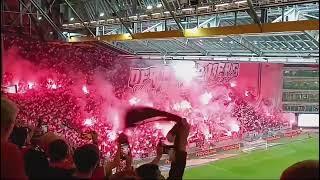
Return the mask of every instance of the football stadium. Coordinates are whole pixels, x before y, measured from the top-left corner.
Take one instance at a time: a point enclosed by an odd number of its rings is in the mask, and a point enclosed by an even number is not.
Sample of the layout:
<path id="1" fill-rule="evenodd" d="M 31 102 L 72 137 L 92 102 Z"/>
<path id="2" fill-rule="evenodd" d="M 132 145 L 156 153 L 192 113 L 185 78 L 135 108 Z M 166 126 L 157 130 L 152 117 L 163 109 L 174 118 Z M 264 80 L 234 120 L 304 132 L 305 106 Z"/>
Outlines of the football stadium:
<path id="1" fill-rule="evenodd" d="M 278 179 L 282 180 L 297 179 L 319 179 L 319 0 L 2 0 L 1 5 L 1 179 L 135 179 L 139 180 L 158 179 Z"/>

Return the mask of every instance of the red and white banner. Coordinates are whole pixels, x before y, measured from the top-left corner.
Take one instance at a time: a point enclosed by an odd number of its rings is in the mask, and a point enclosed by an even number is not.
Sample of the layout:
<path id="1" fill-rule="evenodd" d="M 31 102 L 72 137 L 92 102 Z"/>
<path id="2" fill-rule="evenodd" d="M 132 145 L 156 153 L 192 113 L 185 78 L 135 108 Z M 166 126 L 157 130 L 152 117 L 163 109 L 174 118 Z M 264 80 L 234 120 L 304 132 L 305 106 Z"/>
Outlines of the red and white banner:
<path id="1" fill-rule="evenodd" d="M 157 90 L 157 95 L 169 93 L 170 90 L 178 88 L 181 92 L 188 91 L 189 88 L 186 84 L 179 76 L 183 76 L 187 77 L 194 74 L 193 83 L 201 84 L 200 88 L 212 88 L 216 86 L 231 83 L 238 92 L 243 92 L 247 96 L 253 97 L 258 105 L 271 106 L 278 111 L 281 107 L 282 91 L 282 64 L 252 63 L 211 62 L 203 61 L 197 61 L 190 65 L 190 61 L 180 63 L 176 65 L 174 63 L 165 65 L 159 61 L 153 61 L 145 62 L 146 66 L 141 66 L 141 62 L 138 63 L 139 67 L 134 67 L 134 60 L 130 68 L 130 73 L 128 81 L 128 86 L 133 93 L 142 90 L 149 93 Z"/>

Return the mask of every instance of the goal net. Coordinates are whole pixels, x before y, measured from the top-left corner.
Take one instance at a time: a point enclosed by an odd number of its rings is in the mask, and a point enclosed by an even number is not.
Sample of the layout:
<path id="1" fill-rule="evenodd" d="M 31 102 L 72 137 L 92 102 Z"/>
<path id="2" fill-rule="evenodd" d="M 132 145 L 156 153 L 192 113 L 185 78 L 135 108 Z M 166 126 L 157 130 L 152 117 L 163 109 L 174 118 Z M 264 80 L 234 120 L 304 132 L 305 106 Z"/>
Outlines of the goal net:
<path id="1" fill-rule="evenodd" d="M 268 147 L 267 141 L 262 139 L 260 139 L 255 141 L 249 142 L 244 142 L 244 147 L 243 145 L 242 151 L 247 153 L 252 151 L 260 149 L 265 149 L 265 151 Z"/>

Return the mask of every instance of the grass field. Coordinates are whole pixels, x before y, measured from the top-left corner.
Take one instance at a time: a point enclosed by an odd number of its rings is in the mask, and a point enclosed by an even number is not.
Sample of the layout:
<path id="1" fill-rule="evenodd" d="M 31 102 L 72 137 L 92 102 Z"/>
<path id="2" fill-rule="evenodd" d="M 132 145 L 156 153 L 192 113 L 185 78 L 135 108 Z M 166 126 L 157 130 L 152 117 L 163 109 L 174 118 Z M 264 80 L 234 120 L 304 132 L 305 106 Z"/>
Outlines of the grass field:
<path id="1" fill-rule="evenodd" d="M 267 150 L 254 151 L 254 152 L 241 154 L 235 157 L 230 158 L 216 161 L 206 165 L 191 168 L 186 170 L 184 175 L 184 179 L 279 179 L 280 176 L 284 169 L 297 162 L 308 159 L 319 159 L 319 137 L 314 137 L 310 139 L 306 139 L 298 141 L 286 142 L 282 145 L 271 147 Z"/>

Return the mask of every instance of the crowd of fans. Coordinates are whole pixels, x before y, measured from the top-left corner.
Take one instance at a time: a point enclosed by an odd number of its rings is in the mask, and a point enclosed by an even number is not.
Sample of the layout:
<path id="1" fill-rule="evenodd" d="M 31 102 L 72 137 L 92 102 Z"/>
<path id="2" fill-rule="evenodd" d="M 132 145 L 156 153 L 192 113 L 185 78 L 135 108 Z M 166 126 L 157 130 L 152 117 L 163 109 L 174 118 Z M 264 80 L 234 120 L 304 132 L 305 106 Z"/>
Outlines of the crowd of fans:
<path id="1" fill-rule="evenodd" d="M 131 149 L 129 147 L 126 152 L 122 147 L 124 142 L 128 143 L 128 140 L 123 141 L 123 138 L 127 139 L 127 136 L 123 134 L 118 137 L 115 144 L 116 152 L 115 157 L 106 159 L 101 157 L 101 152 L 98 147 L 98 135 L 95 131 L 90 132 L 91 140 L 87 143 L 78 147 L 74 147 L 54 134 L 41 134 L 42 120 L 38 121 L 36 127 L 26 128 L 28 127 L 22 127 L 17 124 L 16 117 L 19 110 L 15 104 L 5 97 L 1 97 L 1 179 L 106 179 L 163 179 L 159 169 L 158 164 L 164 151 L 165 145 L 159 141 L 157 145 L 156 157 L 152 162 L 142 165 L 135 170 L 133 166 Z M 173 143 L 175 152 L 172 161 L 168 179 L 182 179 L 186 163 L 187 151 L 186 153 L 187 139 L 189 132 L 189 125 L 184 118 L 179 117 L 173 120 L 177 122 L 169 133 L 168 138 Z M 151 112 L 141 112 L 145 114 Z M 162 112 L 164 117 L 166 112 Z"/>
<path id="2" fill-rule="evenodd" d="M 73 146 L 80 146 L 89 142 L 84 133 L 93 129 L 99 134 L 98 145 L 104 157 L 109 157 L 114 156 L 115 149 L 113 145 L 116 135 L 111 123 L 102 118 L 104 116 L 101 110 L 106 100 L 93 92 L 79 98 L 79 95 L 75 94 L 72 88 L 75 78 L 68 72 L 81 72 L 81 75 L 86 79 L 85 83 L 90 84 L 93 75 L 96 69 L 103 69 L 108 75 L 106 78 L 114 84 L 114 92 L 116 97 L 120 99 L 127 95 L 126 83 L 128 76 L 127 71 L 129 67 L 126 63 L 120 59 L 116 62 L 116 56 L 115 52 L 89 44 L 68 44 L 52 42 L 47 43 L 28 39 L 22 37 L 9 35 L 4 37 L 4 43 L 7 50 L 17 48 L 17 52 L 23 59 L 27 59 L 41 69 L 48 69 L 55 73 L 55 77 L 48 76 L 31 83 L 24 79 L 20 79 L 18 84 L 18 93 L 6 94 L 9 98 L 16 102 L 20 110 L 17 118 L 22 124 L 35 125 L 35 120 L 40 119 L 47 125 L 46 131 L 53 132 L 61 136 L 70 141 Z M 231 114 L 237 121 L 238 130 L 219 129 L 215 123 L 211 120 L 201 121 L 206 130 L 199 126 L 199 122 L 191 123 L 191 136 L 188 142 L 195 142 L 202 145 L 205 142 L 214 143 L 223 139 L 227 136 L 232 137 L 238 137 L 248 132 L 254 131 L 259 132 L 269 128 L 282 126 L 284 122 L 277 114 L 267 115 L 254 109 L 253 105 L 246 101 L 242 96 L 235 97 L 231 100 L 234 105 Z M 130 138 L 134 158 L 141 158 L 153 155 L 154 149 L 159 139 L 164 136 L 160 129 L 148 126 L 142 125 L 132 130 L 134 132 Z M 14 72 L 5 72 L 3 79 L 3 84 L 8 85 L 15 81 Z M 114 69 L 123 71 L 113 76 Z M 156 108 L 165 110 L 166 108 L 158 105 Z M 184 112 L 176 112 L 182 114 L 189 114 Z M 87 118 L 87 124 L 82 121 Z M 89 118 L 83 114 L 90 114 Z"/>
<path id="3" fill-rule="evenodd" d="M 17 86 L 17 92 L 13 93 L 4 92 L 6 97 L 1 100 L 1 158 L 1 174 L 8 178 L 15 177 L 22 178 L 27 176 L 31 179 L 44 178 L 86 179 L 107 177 L 118 179 L 124 176 L 159 179 L 163 178 L 157 165 L 163 152 L 159 143 L 165 136 L 161 130 L 147 124 L 140 125 L 126 132 L 130 143 L 130 155 L 124 158 L 125 163 L 121 157 L 121 148 L 117 138 L 119 134 L 115 131 L 112 123 L 101 117 L 105 117 L 103 109 L 106 99 L 94 93 L 86 93 L 82 95 L 75 94 L 73 87 L 76 81 L 74 72 L 80 72 L 85 84 L 90 84 L 97 69 L 107 72 L 106 79 L 114 84 L 114 97 L 121 99 L 127 98 L 128 91 L 126 85 L 129 70 L 128 61 L 120 61 L 115 52 L 89 44 L 67 44 L 55 42 L 42 42 L 17 36 L 7 35 L 4 39 L 5 50 L 16 49 L 19 56 L 29 61 L 40 69 L 46 69 L 49 73 L 33 82 L 28 81 L 28 77 L 22 78 L 16 82 L 15 72 L 5 71 L 2 79 L 4 86 L 9 86 L 14 82 Z M 193 121 L 194 114 L 190 108 L 176 113 L 186 115 L 188 122 L 184 119 L 177 123 L 171 131 L 175 128 L 175 156 L 172 161 L 169 179 L 181 179 L 186 165 L 186 158 L 187 144 L 214 144 L 225 139 L 240 137 L 247 132 L 256 132 L 260 133 L 269 128 L 280 127 L 288 123 L 277 114 L 269 114 L 256 110 L 253 105 L 240 95 L 224 101 L 226 108 L 230 103 L 234 104 L 229 116 L 236 120 L 236 129 L 219 128 L 224 124 L 214 122 L 210 119 L 201 120 L 201 124 Z M 150 164 L 143 165 L 135 170 L 132 167 L 132 158 L 141 158 L 155 156 L 155 160 Z M 169 109 L 155 102 L 154 107 L 162 110 Z M 118 169 L 116 174 L 111 176 L 113 168 Z M 2 162 L 12 162 L 4 166 Z M 120 69 L 122 73 L 114 74 Z M 13 146 L 8 141 L 17 145 Z M 2 159 L 3 155 L 8 159 Z M 15 102 L 10 102 L 7 98 Z"/>

